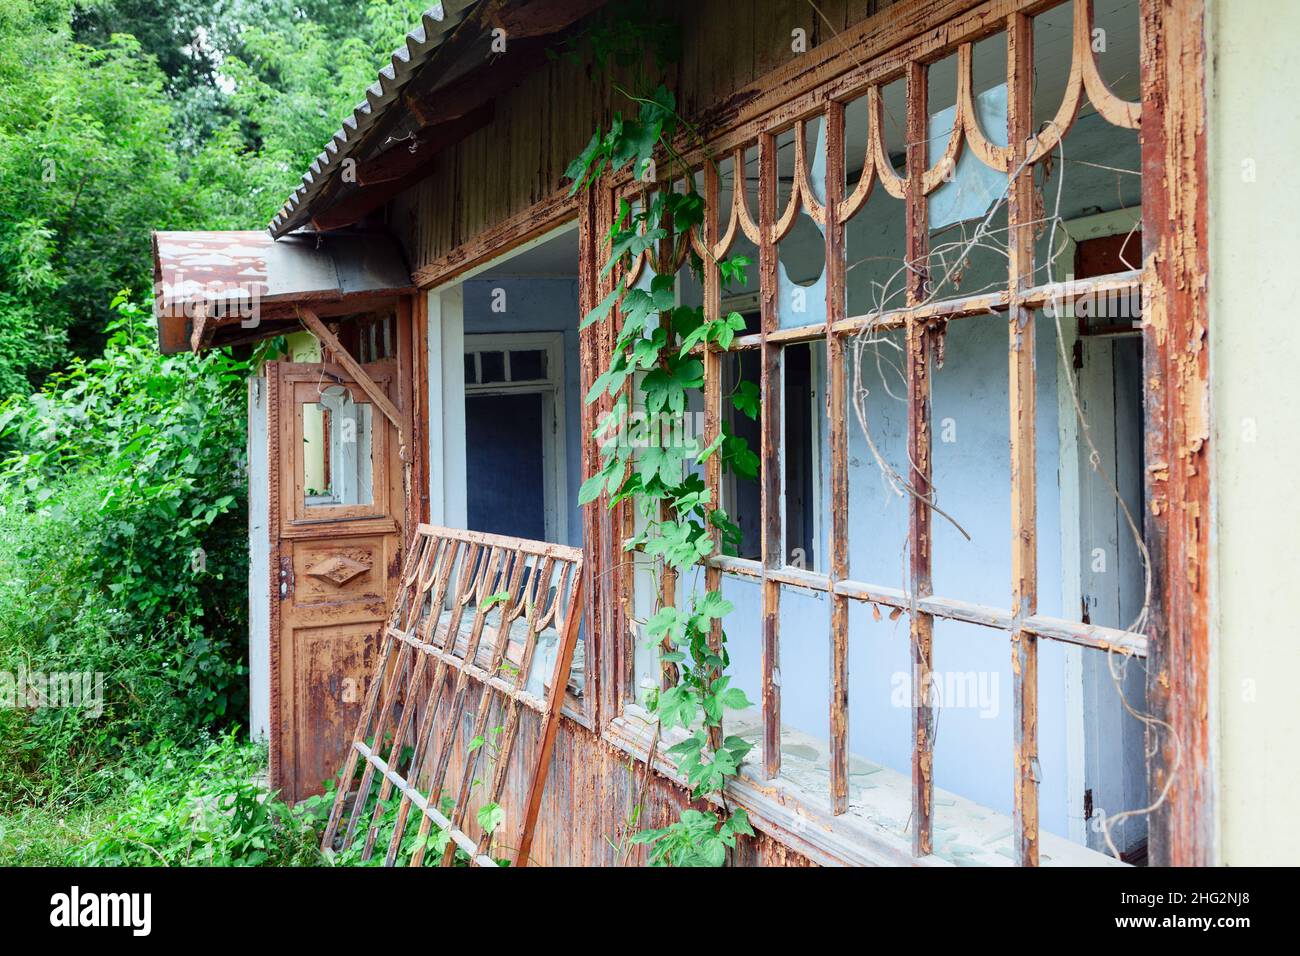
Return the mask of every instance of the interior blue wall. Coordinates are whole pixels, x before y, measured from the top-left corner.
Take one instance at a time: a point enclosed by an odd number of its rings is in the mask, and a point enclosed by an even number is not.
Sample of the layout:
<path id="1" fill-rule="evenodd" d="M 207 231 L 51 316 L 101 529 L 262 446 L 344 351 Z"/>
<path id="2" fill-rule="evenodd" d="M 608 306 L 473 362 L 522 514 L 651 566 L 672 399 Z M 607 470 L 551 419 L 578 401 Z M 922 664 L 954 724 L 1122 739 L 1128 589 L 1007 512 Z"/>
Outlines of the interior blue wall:
<path id="1" fill-rule="evenodd" d="M 580 318 L 577 277 L 530 277 L 471 278 L 464 283 L 464 331 L 466 335 L 536 332 L 563 332 L 565 444 L 568 513 L 567 544 L 580 547 L 582 542 L 582 520 L 577 501 L 581 478 L 581 393 L 579 379 L 578 325 Z M 504 311 L 493 311 L 494 292 L 497 288 L 504 291 Z"/>
<path id="2" fill-rule="evenodd" d="M 938 514 L 933 517 L 933 590 L 936 595 L 1010 609 L 1011 583 L 1008 332 L 1005 315 L 961 319 L 947 327 L 943 363 L 932 372 L 932 465 L 938 505 L 955 517 L 971 540 Z M 942 705 L 936 715 L 935 784 L 1009 815 L 1013 796 L 1013 725 L 1011 649 L 1007 633 L 958 622 L 935 620 L 933 669 L 938 676 L 971 677 L 988 692 L 996 691 L 992 707 Z M 907 615 L 891 621 L 885 607 L 879 621 L 867 606 L 849 602 L 850 751 L 910 775 L 911 748 L 910 651 Z M 849 577 L 863 582 L 905 589 L 908 580 L 906 542 L 907 498 L 888 488 L 860 422 L 849 406 Z M 1039 316 L 1036 340 L 1037 404 L 1038 613 L 1079 620 L 1080 608 L 1062 608 L 1063 585 L 1058 414 L 1058 350 L 1055 320 Z M 780 658 L 783 723 L 822 740 L 829 739 L 830 659 L 829 600 L 822 594 L 782 589 Z M 877 186 L 867 205 L 847 227 L 848 315 L 901 306 L 904 207 Z M 850 341 L 850 388 L 867 389 L 866 419 L 876 451 L 900 474 L 907 474 L 902 339 L 884 334 L 876 342 Z M 1055 641 L 1039 641 L 1040 820 L 1044 829 L 1067 835 L 1066 649 Z M 737 682 L 755 702 L 760 699 L 760 591 L 753 582 L 724 578 L 724 594 L 737 608 L 726 620 L 728 645 Z M 1095 168 L 1073 166 L 1059 196 L 1062 219 L 1140 203 L 1140 177 L 1100 180 Z M 1137 137 L 1086 114 L 1067 140 L 1068 156 L 1122 168 L 1139 169 Z M 977 249 L 961 276 L 961 288 L 944 287 L 943 298 L 1006 287 L 1006 254 Z M 778 312 L 789 305 L 794 277 L 804 282 L 799 251 L 791 251 L 778 276 Z M 824 321 L 824 284 L 818 278 L 806 286 L 806 311 L 790 325 Z M 818 554 L 823 572 L 829 507 L 829 452 L 822 432 L 822 523 Z M 975 226 L 971 221 L 942 231 L 931 243 L 956 243 Z M 1047 181 L 1044 192 L 1056 207 L 1056 181 Z M 1039 240 L 1038 262 L 1045 262 L 1047 230 Z M 1073 264 L 1060 263 L 1053 279 L 1062 280 Z M 1005 214 L 993 217 L 992 230 L 1005 222 Z M 942 188 L 961 190 L 960 168 L 957 181 Z"/>

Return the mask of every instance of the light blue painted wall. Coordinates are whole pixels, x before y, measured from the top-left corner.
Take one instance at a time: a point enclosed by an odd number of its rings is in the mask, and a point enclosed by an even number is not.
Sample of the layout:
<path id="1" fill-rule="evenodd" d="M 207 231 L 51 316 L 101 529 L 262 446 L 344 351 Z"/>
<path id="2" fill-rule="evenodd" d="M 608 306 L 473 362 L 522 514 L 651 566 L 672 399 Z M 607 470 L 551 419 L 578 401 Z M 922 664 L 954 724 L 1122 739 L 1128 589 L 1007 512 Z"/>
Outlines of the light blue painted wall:
<path id="1" fill-rule="evenodd" d="M 932 371 L 933 477 L 940 507 L 952 514 L 971 536 L 970 542 L 938 514 L 934 518 L 934 594 L 1009 609 L 1011 592 L 1008 328 L 1004 316 L 963 319 L 947 327 L 944 364 Z M 1006 633 L 951 621 L 935 621 L 934 666 L 936 673 L 974 674 L 992 696 L 993 707 L 941 707 L 936 720 L 935 767 L 937 785 L 1004 813 L 1012 812 L 1013 707 L 1010 643 Z M 910 662 L 907 618 L 875 620 L 870 608 L 850 601 L 850 750 L 909 775 L 911 754 Z M 906 498 L 888 489 L 854 410 L 849 408 L 850 577 L 881 586 L 907 586 Z M 782 722 L 824 741 L 829 736 L 830 656 L 829 604 L 825 596 L 785 589 L 781 595 Z M 1054 320 L 1040 316 L 1037 329 L 1037 479 L 1039 613 L 1078 620 L 1080 611 L 1061 607 L 1062 577 L 1056 331 Z M 881 300 L 871 284 L 890 281 L 887 308 L 902 305 L 903 204 L 879 189 L 846 231 L 849 263 L 848 314 L 869 313 Z M 1067 835 L 1065 649 L 1056 642 L 1039 641 L 1040 816 L 1046 830 Z M 901 336 L 885 336 L 849 360 L 868 392 L 864 414 L 877 451 L 897 471 L 906 475 L 906 405 L 903 399 Z M 723 594 L 737 606 L 725 622 L 736 681 L 757 702 L 760 688 L 760 595 L 756 583 L 726 579 Z M 1140 202 L 1137 176 L 1105 189 L 1093 167 L 1079 166 L 1065 182 L 1060 209 L 1063 218 Z M 1074 158 L 1132 169 L 1139 167 L 1136 138 L 1085 115 L 1066 144 Z M 944 289 L 945 297 L 1005 286 L 1006 255 L 979 252 L 962 275 L 961 289 Z M 806 312 L 782 325 L 824 321 L 824 286 L 820 278 L 807 287 Z M 791 276 L 807 275 L 796 250 L 778 276 L 778 310 L 791 302 Z M 824 571 L 827 530 L 823 521 L 818 553 Z M 828 480 L 823 476 L 822 515 L 829 515 Z M 822 475 L 830 474 L 823 431 Z M 944 190 L 963 190 L 959 164 L 958 179 Z M 960 226 L 937 241 L 961 237 Z M 941 826 L 945 808 L 938 805 L 935 818 Z"/>
<path id="2" fill-rule="evenodd" d="M 576 501 L 581 481 L 581 392 L 579 378 L 578 324 L 580 317 L 577 279 L 565 277 L 502 277 L 487 279 L 469 279 L 464 284 L 464 331 L 466 335 L 520 332 L 562 332 L 564 336 L 564 393 L 568 519 L 567 544 L 580 547 L 582 542 L 581 512 Z M 505 290 L 505 311 L 492 311 L 494 289 Z"/>

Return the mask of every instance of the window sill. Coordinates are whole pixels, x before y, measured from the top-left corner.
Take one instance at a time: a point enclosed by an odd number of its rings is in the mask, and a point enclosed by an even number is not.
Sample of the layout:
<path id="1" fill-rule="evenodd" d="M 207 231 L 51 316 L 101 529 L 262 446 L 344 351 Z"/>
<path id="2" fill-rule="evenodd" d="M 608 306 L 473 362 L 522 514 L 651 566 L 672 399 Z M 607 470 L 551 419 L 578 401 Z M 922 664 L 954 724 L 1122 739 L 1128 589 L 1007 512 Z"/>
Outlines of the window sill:
<path id="1" fill-rule="evenodd" d="M 727 798 L 747 810 L 755 828 L 821 865 L 915 866 L 1010 866 L 1013 862 L 1010 850 L 1011 818 L 936 787 L 935 853 L 919 858 L 912 857 L 910 833 L 905 830 L 910 812 L 910 779 L 896 771 L 861 760 L 861 775 L 871 775 L 871 784 L 853 788 L 848 813 L 834 816 L 827 799 L 789 779 L 763 780 L 750 759 L 727 789 Z M 624 714 L 610 722 L 602 736 L 611 744 L 644 763 L 654 730 L 654 720 L 638 705 L 626 704 Z M 1124 863 L 1046 831 L 1042 832 L 1041 863 L 1045 866 L 1120 866 Z M 682 786 L 684 779 L 663 752 L 685 734 L 677 729 L 660 740 L 653 769 Z M 788 729 L 783 735 L 783 749 L 818 747 L 814 739 Z M 743 715 L 729 726 L 727 732 L 747 736 Z"/>

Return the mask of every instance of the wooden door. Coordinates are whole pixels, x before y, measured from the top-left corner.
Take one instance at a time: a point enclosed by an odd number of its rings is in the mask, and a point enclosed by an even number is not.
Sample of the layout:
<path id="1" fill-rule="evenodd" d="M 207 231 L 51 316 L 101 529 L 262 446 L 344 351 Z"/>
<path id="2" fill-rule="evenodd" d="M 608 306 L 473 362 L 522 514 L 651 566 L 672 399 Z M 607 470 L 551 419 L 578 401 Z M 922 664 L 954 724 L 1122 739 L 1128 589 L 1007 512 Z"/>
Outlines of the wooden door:
<path id="1" fill-rule="evenodd" d="M 272 502 L 271 781 L 291 803 L 321 792 L 325 781 L 337 773 L 356 725 L 379 650 L 379 634 L 396 588 L 401 557 L 404 500 L 397 428 L 340 364 L 268 363 Z M 361 366 L 396 406 L 399 396 L 397 362 L 390 358 Z"/>

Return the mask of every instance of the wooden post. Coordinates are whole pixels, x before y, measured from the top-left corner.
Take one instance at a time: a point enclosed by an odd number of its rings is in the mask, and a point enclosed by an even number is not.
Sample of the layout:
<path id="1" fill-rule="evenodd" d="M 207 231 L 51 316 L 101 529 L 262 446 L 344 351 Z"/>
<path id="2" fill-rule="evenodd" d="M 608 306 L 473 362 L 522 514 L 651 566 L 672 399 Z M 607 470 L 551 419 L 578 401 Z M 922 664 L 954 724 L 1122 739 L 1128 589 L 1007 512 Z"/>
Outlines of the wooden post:
<path id="1" fill-rule="evenodd" d="M 780 672 L 779 642 L 780 622 L 780 585 L 768 572 L 783 566 L 781 448 L 782 428 L 781 347 L 768 341 L 777 326 L 776 304 L 777 252 L 774 239 L 776 220 L 776 143 L 773 134 L 765 133 L 759 137 L 760 177 L 759 188 L 761 363 L 761 471 L 762 645 L 763 769 L 768 779 L 779 777 L 781 763 Z"/>
<path id="2" fill-rule="evenodd" d="M 835 324 L 844 317 L 846 307 L 844 231 L 839 208 L 845 190 L 844 129 L 844 104 L 832 100 L 825 115 L 827 156 L 825 189 L 826 299 L 826 363 L 827 371 L 826 410 L 829 429 L 831 502 L 829 552 L 829 573 L 831 592 L 830 800 L 834 814 L 846 812 L 848 800 L 849 728 L 848 597 L 834 593 L 834 584 L 848 577 L 848 509 L 847 436 L 845 409 L 847 391 L 843 340 L 835 331 Z"/>
<path id="3" fill-rule="evenodd" d="M 1141 0 L 1141 11 L 1144 303 L 1144 379 L 1149 383 L 1146 446 L 1146 541 L 1152 557 L 1153 595 L 1149 626 L 1148 707 L 1172 732 L 1150 731 L 1155 756 L 1149 763 L 1149 788 L 1153 798 L 1168 789 L 1163 805 L 1150 815 L 1149 857 L 1153 865 L 1198 866 L 1213 864 L 1214 819 L 1210 745 L 1209 604 L 1210 462 L 1212 436 L 1207 416 L 1209 355 L 1207 166 L 1205 124 L 1206 61 L 1203 0 Z"/>
<path id="4" fill-rule="evenodd" d="M 704 257 L 703 304 L 705 321 L 713 321 L 721 316 L 721 274 L 713 257 L 725 256 L 725 251 L 718 251 L 718 170 L 715 162 L 710 158 L 703 165 L 704 193 L 703 247 L 709 254 Z M 704 391 L 703 395 L 705 420 L 702 444 L 706 448 L 721 434 L 723 354 L 715 345 L 704 348 L 703 359 Z M 721 508 L 721 449 L 706 462 L 705 477 L 712 507 Z M 722 583 L 721 570 L 709 564 L 704 570 L 705 592 L 720 592 Z M 721 618 L 711 620 L 709 644 L 715 653 L 721 651 L 723 640 L 723 627 Z M 709 527 L 713 553 L 721 553 L 722 539 L 720 529 Z M 720 747 L 724 736 L 720 726 L 711 730 L 710 743 L 716 749 Z M 733 182 L 739 182 L 738 176 L 733 174 Z"/>
<path id="5" fill-rule="evenodd" d="M 932 664 L 933 616 L 914 607 L 918 599 L 932 594 L 931 511 L 931 433 L 930 374 L 931 340 L 928 322 L 910 314 L 906 327 L 908 410 L 908 442 L 912 490 L 909 519 L 910 583 L 913 608 L 910 618 L 912 671 L 913 749 L 912 772 L 912 847 L 915 857 L 932 853 L 933 763 Z M 913 61 L 907 72 L 907 145 L 906 214 L 908 279 L 907 284 L 907 305 L 916 307 L 928 298 L 928 213 L 923 181 L 927 163 L 928 96 L 926 67 Z"/>
<path id="6" fill-rule="evenodd" d="M 1034 311 L 1021 304 L 1020 295 L 1033 276 L 1033 170 L 1026 162 L 1032 130 L 1032 20 L 1018 12 L 1008 19 L 1008 74 L 1012 82 L 1008 99 L 1008 141 L 1011 153 L 1008 211 L 1009 282 L 1012 305 L 1009 311 L 1009 378 L 1010 420 L 1012 613 L 1016 627 L 1012 634 L 1013 711 L 1015 746 L 1014 772 L 1013 849 L 1017 864 L 1037 867 L 1039 860 L 1037 721 L 1037 636 L 1023 626 L 1024 619 L 1036 613 L 1036 483 L 1035 438 L 1036 389 Z"/>

